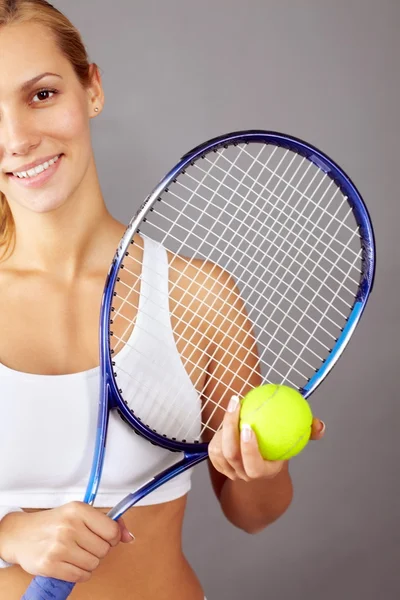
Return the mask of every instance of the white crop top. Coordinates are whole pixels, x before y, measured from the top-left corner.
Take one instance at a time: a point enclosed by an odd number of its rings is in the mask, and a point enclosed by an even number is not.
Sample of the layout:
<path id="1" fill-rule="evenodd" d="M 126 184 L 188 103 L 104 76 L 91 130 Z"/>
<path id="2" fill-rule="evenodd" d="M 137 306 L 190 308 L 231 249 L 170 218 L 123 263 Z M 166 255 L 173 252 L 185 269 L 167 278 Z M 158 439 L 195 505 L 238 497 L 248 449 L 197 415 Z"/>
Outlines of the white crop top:
<path id="1" fill-rule="evenodd" d="M 26 508 L 51 508 L 75 500 L 83 500 L 90 470 L 96 434 L 99 386 L 99 367 L 79 373 L 55 376 L 25 374 L 0 364 L 0 506 L 18 506 Z M 168 302 L 168 263 L 166 250 L 145 236 L 140 294 L 145 298 L 146 311 L 139 311 L 142 326 L 134 328 L 128 345 L 145 347 L 152 357 L 153 368 L 147 371 L 149 392 L 156 386 L 160 371 L 169 377 L 174 386 L 178 385 L 183 403 L 191 402 L 198 413 L 200 399 L 181 362 L 172 335 Z M 95 506 L 102 507 L 112 506 L 149 479 L 161 469 L 179 460 L 181 456 L 155 446 L 138 436 L 112 410 L 108 431 L 104 468 Z M 190 490 L 191 471 L 186 471 L 162 486 L 140 501 L 139 505 L 163 503 L 182 496 Z M 170 344 L 170 352 L 165 353 L 165 346 L 158 344 L 148 331 L 155 318 Z M 123 360 L 125 366 L 134 350 L 125 347 L 120 357 L 116 354 L 115 361 Z M 151 319 L 145 314 L 151 311 Z"/>

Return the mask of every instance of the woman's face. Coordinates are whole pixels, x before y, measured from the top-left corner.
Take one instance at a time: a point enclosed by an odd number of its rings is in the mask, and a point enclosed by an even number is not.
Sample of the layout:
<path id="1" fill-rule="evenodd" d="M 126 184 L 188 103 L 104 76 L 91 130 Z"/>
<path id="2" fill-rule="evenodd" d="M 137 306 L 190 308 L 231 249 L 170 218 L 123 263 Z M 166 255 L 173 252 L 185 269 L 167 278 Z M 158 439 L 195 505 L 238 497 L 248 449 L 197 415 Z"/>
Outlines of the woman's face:
<path id="1" fill-rule="evenodd" d="M 0 191 L 4 193 L 11 207 L 20 207 L 38 213 L 53 211 L 67 202 L 80 188 L 87 190 L 88 167 L 93 159 L 89 121 L 95 114 L 94 107 L 103 108 L 98 100 L 101 87 L 97 74 L 93 78 L 94 84 L 88 89 L 83 88 L 70 63 L 58 49 L 48 29 L 38 24 L 25 23 L 0 28 Z M 36 165 L 38 170 L 31 171 Z"/>

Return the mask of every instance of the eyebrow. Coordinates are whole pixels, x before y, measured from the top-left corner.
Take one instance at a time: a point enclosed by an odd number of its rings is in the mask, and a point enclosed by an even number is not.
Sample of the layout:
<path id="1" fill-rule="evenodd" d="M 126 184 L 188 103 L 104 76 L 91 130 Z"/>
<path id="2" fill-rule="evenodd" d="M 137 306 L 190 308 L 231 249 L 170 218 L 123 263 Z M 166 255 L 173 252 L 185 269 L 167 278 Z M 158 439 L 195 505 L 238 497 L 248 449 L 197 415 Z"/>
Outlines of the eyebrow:
<path id="1" fill-rule="evenodd" d="M 25 91 L 42 79 L 47 76 L 54 76 L 63 79 L 62 76 L 55 73 L 49 72 L 45 72 L 25 82 L 21 87 L 21 91 Z"/>

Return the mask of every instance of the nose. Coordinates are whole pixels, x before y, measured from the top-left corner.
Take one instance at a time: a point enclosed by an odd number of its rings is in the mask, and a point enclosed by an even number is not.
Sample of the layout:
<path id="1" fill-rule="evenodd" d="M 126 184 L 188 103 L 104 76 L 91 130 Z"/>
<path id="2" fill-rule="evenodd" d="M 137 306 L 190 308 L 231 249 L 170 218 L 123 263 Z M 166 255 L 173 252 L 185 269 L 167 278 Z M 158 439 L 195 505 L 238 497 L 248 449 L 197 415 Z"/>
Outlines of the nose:
<path id="1" fill-rule="evenodd" d="M 7 156 L 27 155 L 31 150 L 36 148 L 40 143 L 40 136 L 34 128 L 32 123 L 29 118 L 23 117 L 19 114 L 12 115 L 8 114 L 6 117 L 4 114 L 0 120 L 0 145 Z"/>

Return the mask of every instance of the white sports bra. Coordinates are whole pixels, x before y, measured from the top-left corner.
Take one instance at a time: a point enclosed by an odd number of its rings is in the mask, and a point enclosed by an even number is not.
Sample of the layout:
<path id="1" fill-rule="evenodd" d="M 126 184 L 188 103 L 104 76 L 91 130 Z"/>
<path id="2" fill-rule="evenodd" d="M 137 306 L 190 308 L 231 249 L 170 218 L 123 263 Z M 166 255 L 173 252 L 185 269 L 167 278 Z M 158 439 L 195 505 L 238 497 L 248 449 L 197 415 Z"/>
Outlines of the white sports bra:
<path id="1" fill-rule="evenodd" d="M 83 500 L 91 465 L 96 433 L 99 385 L 99 368 L 72 374 L 55 376 L 25 374 L 0 364 L 0 505 L 40 508 L 50 508 L 75 500 Z M 118 367 L 121 360 L 125 370 L 131 359 L 135 362 L 135 347 L 145 348 L 152 357 L 152 366 L 144 375 L 148 380 L 147 389 L 158 394 L 157 383 L 161 368 L 163 379 L 166 375 L 175 389 L 179 389 L 181 401 L 173 404 L 179 409 L 180 402 L 192 403 L 198 415 L 200 399 L 181 362 L 172 335 L 168 302 L 168 264 L 166 250 L 145 236 L 141 280 L 140 303 L 147 308 L 139 312 L 137 324 L 134 328 L 128 346 L 114 358 Z M 113 506 L 124 496 L 148 480 L 161 469 L 180 459 L 180 455 L 154 446 L 134 433 L 113 410 L 110 416 L 105 460 L 101 482 L 95 503 L 99 507 Z M 140 501 L 139 505 L 155 504 L 172 500 L 185 494 L 190 490 L 191 471 L 186 471 L 162 486 Z M 155 320 L 170 346 L 170 352 L 165 353 L 165 346 L 158 344 L 151 333 Z"/>

